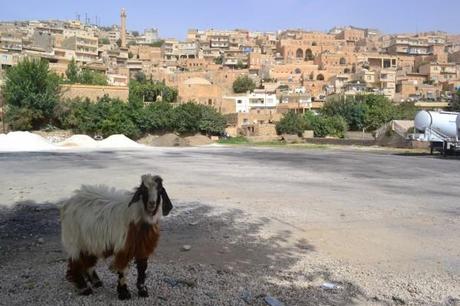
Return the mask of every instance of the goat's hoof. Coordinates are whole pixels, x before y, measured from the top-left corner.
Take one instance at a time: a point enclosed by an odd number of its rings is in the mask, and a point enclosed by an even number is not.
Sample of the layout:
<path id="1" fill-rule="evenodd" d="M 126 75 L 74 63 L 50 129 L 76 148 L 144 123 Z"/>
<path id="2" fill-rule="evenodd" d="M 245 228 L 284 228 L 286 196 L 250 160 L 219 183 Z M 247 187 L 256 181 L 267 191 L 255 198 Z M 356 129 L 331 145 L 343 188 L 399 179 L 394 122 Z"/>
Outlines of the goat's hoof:
<path id="1" fill-rule="evenodd" d="M 79 295 L 87 296 L 92 294 L 93 292 L 93 290 L 89 287 L 85 287 L 87 288 L 84 288 L 79 291 Z"/>
<path id="2" fill-rule="evenodd" d="M 91 285 L 95 288 L 99 288 L 104 286 L 103 285 L 102 281 L 101 282 L 100 280 L 95 282 Z"/>
<path id="3" fill-rule="evenodd" d="M 117 288 L 118 294 L 118 298 L 121 300 L 127 300 L 131 298 L 131 295 L 129 291 L 125 284 L 125 286 Z"/>
<path id="4" fill-rule="evenodd" d="M 147 288 L 145 286 L 142 286 L 138 287 L 138 293 L 139 297 L 147 297 L 149 296 Z"/>

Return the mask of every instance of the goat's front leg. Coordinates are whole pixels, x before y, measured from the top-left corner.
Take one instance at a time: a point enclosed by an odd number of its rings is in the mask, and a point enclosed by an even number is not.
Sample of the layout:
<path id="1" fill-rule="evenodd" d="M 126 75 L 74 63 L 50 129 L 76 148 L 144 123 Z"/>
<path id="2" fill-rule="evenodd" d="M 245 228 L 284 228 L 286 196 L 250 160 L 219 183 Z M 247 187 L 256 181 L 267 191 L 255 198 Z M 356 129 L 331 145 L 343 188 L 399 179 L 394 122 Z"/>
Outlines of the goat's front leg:
<path id="1" fill-rule="evenodd" d="M 145 285 L 146 274 L 147 264 L 147 258 L 141 258 L 143 259 L 136 258 L 136 263 L 138 275 L 137 276 L 137 281 L 136 286 L 137 284 L 138 293 L 140 297 L 148 297 L 148 291 L 146 286 Z"/>
<path id="2" fill-rule="evenodd" d="M 131 298 L 131 295 L 128 289 L 126 281 L 126 268 L 125 270 L 119 271 L 118 272 L 118 282 L 117 286 L 118 298 L 121 300 L 126 300 Z"/>

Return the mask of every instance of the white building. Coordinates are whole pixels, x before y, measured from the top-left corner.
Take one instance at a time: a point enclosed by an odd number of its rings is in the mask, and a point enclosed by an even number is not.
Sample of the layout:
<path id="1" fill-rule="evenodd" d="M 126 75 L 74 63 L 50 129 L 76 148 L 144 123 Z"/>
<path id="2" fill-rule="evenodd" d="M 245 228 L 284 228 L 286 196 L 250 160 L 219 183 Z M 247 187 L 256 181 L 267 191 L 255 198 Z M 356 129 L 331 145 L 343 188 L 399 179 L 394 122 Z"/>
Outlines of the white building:
<path id="1" fill-rule="evenodd" d="M 224 99 L 233 99 L 235 102 L 236 113 L 248 113 L 252 109 L 274 109 L 280 103 L 277 97 L 274 93 L 270 92 L 266 92 L 262 90 L 255 90 L 254 92 L 241 95 L 234 96 L 228 97 L 224 97 Z"/>

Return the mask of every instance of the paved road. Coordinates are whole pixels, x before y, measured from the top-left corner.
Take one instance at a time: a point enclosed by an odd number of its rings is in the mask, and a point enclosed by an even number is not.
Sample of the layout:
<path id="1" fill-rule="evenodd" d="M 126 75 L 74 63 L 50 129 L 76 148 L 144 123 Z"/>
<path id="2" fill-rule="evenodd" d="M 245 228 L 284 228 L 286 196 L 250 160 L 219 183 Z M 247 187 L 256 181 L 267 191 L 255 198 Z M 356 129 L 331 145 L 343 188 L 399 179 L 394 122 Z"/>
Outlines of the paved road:
<path id="1" fill-rule="evenodd" d="M 68 195 L 81 184 L 106 184 L 129 190 L 138 184 L 140 174 L 150 172 L 162 175 L 167 189 L 180 211 L 193 211 L 203 226 L 234 234 L 236 229 L 240 229 L 241 240 L 264 240 L 264 247 L 249 249 L 245 246 L 238 246 L 227 252 L 221 250 L 226 246 L 213 235 L 203 237 L 200 226 L 190 229 L 174 226 L 174 213 L 167 225 L 169 238 L 162 243 L 159 253 L 184 264 L 232 265 L 239 271 L 251 265 L 276 265 L 293 255 L 302 259 L 283 267 L 298 271 L 314 265 L 328 267 L 336 277 L 350 280 L 376 301 L 388 299 L 396 303 L 392 296 L 403 296 L 406 301 L 429 302 L 460 298 L 460 159 L 444 159 L 423 155 L 399 155 L 382 151 L 369 152 L 360 150 L 224 147 L 202 147 L 198 148 L 156 148 L 147 150 L 94 152 L 80 151 L 61 153 L 0 153 L 0 206 L 10 206 L 25 201 L 36 203 L 54 202 Z M 183 242 L 194 246 L 189 253 L 176 252 Z M 276 248 L 266 248 L 271 242 Z"/>

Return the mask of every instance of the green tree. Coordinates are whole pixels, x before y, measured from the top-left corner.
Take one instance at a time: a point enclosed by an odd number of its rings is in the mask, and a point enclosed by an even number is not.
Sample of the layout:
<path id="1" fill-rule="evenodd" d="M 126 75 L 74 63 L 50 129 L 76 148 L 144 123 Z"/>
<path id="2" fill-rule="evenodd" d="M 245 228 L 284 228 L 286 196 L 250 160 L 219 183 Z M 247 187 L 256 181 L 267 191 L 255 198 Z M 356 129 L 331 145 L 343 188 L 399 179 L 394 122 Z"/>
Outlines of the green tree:
<path id="1" fill-rule="evenodd" d="M 179 133 L 196 133 L 200 131 L 200 121 L 202 117 L 202 111 L 201 106 L 197 104 L 192 102 L 188 102 L 178 106 L 174 108 L 172 117 L 174 124 L 174 129 Z"/>
<path id="2" fill-rule="evenodd" d="M 395 119 L 404 120 L 412 120 L 416 117 L 415 116 L 419 109 L 416 107 L 414 102 L 404 102 L 395 106 Z"/>
<path id="3" fill-rule="evenodd" d="M 159 132 L 174 131 L 174 126 L 172 117 L 173 115 L 173 109 L 170 103 L 164 102 L 157 102 L 149 104 L 147 107 L 141 109 L 137 116 L 134 120 L 136 122 L 142 133 L 150 133 Z"/>
<path id="4" fill-rule="evenodd" d="M 79 80 L 79 69 L 76 63 L 75 58 L 72 58 L 72 59 L 68 65 L 67 67 L 66 74 L 67 79 L 72 83 L 77 83 Z"/>
<path id="5" fill-rule="evenodd" d="M 352 97 L 341 98 L 329 100 L 326 102 L 321 110 L 321 114 L 328 116 L 341 116 L 345 119 L 351 130 L 362 130 L 365 126 L 366 122 L 366 117 L 369 110 L 368 105 L 358 98 Z"/>
<path id="6" fill-rule="evenodd" d="M 176 102 L 178 93 L 177 89 L 167 86 L 161 82 L 142 80 L 144 81 L 131 80 L 129 84 L 129 101 L 156 102 L 158 97 L 161 96 L 163 101 L 168 102 Z"/>
<path id="7" fill-rule="evenodd" d="M 236 93 L 245 93 L 248 91 L 253 91 L 256 87 L 256 85 L 252 79 L 247 76 L 239 76 L 233 83 L 233 91 Z"/>
<path id="8" fill-rule="evenodd" d="M 225 129 L 226 125 L 226 120 L 223 115 L 216 111 L 213 107 L 209 106 L 204 106 L 203 104 L 202 109 L 201 118 L 199 122 L 199 128 L 201 132 L 207 135 L 219 135 L 223 133 Z"/>
<path id="9" fill-rule="evenodd" d="M 103 38 L 99 38 L 99 41 L 98 41 L 100 45 L 108 45 L 110 44 L 110 40 L 108 38 L 104 37 Z"/>
<path id="10" fill-rule="evenodd" d="M 377 129 L 385 123 L 392 120 L 396 117 L 395 107 L 393 103 L 385 97 L 380 95 L 366 95 L 365 98 L 365 102 L 369 110 L 368 111 L 366 116 L 365 125 L 367 129 L 371 131 Z"/>
<path id="11" fill-rule="evenodd" d="M 221 56 L 214 58 L 214 63 L 218 65 L 222 65 L 223 63 L 223 59 L 224 61 L 223 55 L 219 55 Z"/>
<path id="12" fill-rule="evenodd" d="M 453 93 L 453 96 L 451 104 L 450 102 L 449 110 L 453 111 L 458 112 L 460 111 L 460 89 L 458 89 L 456 93 Z"/>
<path id="13" fill-rule="evenodd" d="M 164 45 L 164 40 L 158 40 L 158 41 L 151 43 L 150 46 L 155 47 L 162 47 L 163 43 Z"/>
<path id="14" fill-rule="evenodd" d="M 24 130 L 33 129 L 37 129 L 52 122 L 54 106 L 58 103 L 60 95 L 59 80 L 59 76 L 51 72 L 47 62 L 43 60 L 30 60 L 26 58 L 15 66 L 8 69 L 5 76 L 5 83 L 2 90 L 6 105 L 6 119 L 12 129 L 19 129 Z"/>
<path id="15" fill-rule="evenodd" d="M 80 72 L 79 77 L 79 83 L 83 84 L 94 85 L 108 85 L 107 78 L 104 74 L 86 69 L 84 69 Z"/>
<path id="16" fill-rule="evenodd" d="M 306 127 L 306 123 L 303 117 L 299 114 L 298 114 L 291 111 L 287 113 L 282 117 L 282 118 L 276 125 L 276 130 L 278 134 L 295 134 L 299 135 L 302 134 Z"/>

